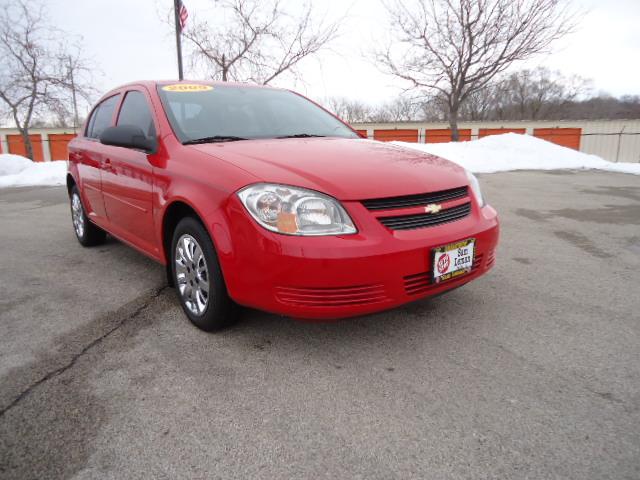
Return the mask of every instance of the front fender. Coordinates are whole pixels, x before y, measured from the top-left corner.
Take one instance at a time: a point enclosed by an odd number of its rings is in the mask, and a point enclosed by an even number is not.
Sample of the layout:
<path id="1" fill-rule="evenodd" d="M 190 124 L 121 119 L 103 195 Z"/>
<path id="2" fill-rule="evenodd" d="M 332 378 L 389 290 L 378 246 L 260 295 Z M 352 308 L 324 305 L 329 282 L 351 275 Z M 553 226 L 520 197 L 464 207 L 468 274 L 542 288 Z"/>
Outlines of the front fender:
<path id="1" fill-rule="evenodd" d="M 154 211 L 154 223 L 156 227 L 156 236 L 161 247 L 161 253 L 164 264 L 168 262 L 170 254 L 165 241 L 165 232 L 167 225 L 169 209 L 177 203 L 184 205 L 194 212 L 200 219 L 212 240 L 224 272 L 225 258 L 233 255 L 233 247 L 229 233 L 229 221 L 226 211 L 226 206 L 230 193 L 223 189 L 216 188 L 206 183 L 184 178 L 174 178 L 169 182 L 165 183 L 159 182 L 155 193 L 156 199 Z"/>

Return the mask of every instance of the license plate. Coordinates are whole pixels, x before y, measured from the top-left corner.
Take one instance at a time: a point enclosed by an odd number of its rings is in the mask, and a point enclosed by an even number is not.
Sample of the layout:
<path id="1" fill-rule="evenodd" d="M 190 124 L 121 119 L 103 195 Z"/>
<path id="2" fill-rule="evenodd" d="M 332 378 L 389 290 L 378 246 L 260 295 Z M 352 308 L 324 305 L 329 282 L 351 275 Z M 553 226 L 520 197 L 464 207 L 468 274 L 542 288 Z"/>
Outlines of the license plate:
<path id="1" fill-rule="evenodd" d="M 440 283 L 460 276 L 468 273 L 472 270 L 474 256 L 475 244 L 475 239 L 468 239 L 435 248 L 432 251 L 432 277 L 434 283 Z"/>

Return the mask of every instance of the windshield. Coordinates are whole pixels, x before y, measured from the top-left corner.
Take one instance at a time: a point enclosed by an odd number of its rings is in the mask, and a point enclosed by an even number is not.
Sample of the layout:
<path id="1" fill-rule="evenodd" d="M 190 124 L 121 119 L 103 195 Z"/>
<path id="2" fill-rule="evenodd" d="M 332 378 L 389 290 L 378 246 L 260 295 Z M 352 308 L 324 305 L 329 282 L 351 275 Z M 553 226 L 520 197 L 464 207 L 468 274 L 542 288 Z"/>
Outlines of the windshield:
<path id="1" fill-rule="evenodd" d="M 286 90 L 242 86 L 178 85 L 157 86 L 167 116 L 176 135 L 182 143 L 191 143 L 265 138 L 323 136 L 350 138 L 360 138 L 351 129 L 325 111 L 301 96 Z"/>

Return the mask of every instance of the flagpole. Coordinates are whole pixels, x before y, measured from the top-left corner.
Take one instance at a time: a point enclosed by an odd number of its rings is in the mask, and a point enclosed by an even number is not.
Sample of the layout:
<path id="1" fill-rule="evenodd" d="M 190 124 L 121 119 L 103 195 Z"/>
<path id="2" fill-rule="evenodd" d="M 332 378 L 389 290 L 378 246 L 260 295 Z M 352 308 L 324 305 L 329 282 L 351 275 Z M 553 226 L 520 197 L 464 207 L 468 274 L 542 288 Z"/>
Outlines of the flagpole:
<path id="1" fill-rule="evenodd" d="M 175 24 L 176 42 L 177 54 L 178 66 L 179 80 L 183 80 L 182 50 L 181 45 L 181 38 L 180 15 L 179 11 L 180 7 L 180 0 L 174 0 L 174 14 Z"/>

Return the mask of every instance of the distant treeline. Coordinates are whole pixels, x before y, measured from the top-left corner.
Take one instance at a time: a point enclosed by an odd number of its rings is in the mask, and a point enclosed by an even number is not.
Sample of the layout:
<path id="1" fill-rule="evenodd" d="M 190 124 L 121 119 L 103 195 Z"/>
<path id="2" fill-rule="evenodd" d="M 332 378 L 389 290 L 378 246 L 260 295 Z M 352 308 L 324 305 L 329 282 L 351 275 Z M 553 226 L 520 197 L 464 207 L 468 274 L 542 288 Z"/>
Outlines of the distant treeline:
<path id="1" fill-rule="evenodd" d="M 503 76 L 489 83 L 485 87 L 469 96 L 461 105 L 458 118 L 462 121 L 487 120 L 570 120 L 593 119 L 631 119 L 640 118 L 640 96 L 624 96 L 617 98 L 604 93 L 594 94 L 590 81 L 578 76 L 564 76 L 558 72 L 542 68 L 531 70 L 524 70 Z M 445 99 L 434 96 L 417 95 L 413 92 L 413 96 L 405 95 L 380 105 L 373 105 L 344 98 L 329 98 L 325 103 L 326 107 L 348 122 L 447 121 L 448 108 Z"/>

